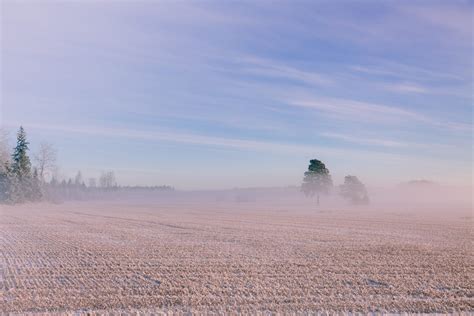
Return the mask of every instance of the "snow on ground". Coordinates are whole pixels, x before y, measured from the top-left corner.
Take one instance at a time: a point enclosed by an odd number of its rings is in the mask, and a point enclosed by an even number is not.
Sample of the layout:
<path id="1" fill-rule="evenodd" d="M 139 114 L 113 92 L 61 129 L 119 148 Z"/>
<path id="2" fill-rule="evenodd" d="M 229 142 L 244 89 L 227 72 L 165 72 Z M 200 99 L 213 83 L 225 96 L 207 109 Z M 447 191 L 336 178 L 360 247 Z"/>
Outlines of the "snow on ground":
<path id="1" fill-rule="evenodd" d="M 126 203 L 97 201 L 56 204 L 35 204 L 20 206 L 1 206 L 0 211 L 0 311 L 21 313 L 26 312 L 142 311 L 195 312 L 266 312 L 350 311 L 421 312 L 428 313 L 473 312 L 472 237 L 470 212 L 443 212 L 451 216 L 438 216 L 429 212 L 417 213 L 356 209 L 319 210 L 282 204 L 270 206 L 252 202 L 246 203 L 219 201 L 212 203 Z"/>

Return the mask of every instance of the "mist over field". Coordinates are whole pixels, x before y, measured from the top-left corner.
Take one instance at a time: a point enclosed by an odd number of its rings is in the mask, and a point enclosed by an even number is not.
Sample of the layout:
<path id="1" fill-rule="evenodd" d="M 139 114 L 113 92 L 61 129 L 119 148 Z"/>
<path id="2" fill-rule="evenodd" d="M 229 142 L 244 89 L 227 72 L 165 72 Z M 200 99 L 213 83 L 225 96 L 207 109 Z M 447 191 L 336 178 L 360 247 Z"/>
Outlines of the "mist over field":
<path id="1" fill-rule="evenodd" d="M 243 188 L 212 190 L 180 190 L 157 192 L 125 190 L 118 192 L 108 192 L 97 195 L 92 198 L 77 199 L 86 204 L 89 200 L 105 202 L 118 201 L 122 203 L 139 204 L 167 203 L 189 205 L 197 204 L 208 205 L 236 205 L 240 207 L 256 207 L 272 209 L 278 209 L 283 207 L 318 212 L 326 210 L 336 210 L 359 211 L 363 210 L 378 211 L 391 211 L 396 210 L 402 213 L 417 213 L 426 215 L 433 214 L 450 216 L 457 213 L 471 216 L 472 206 L 472 187 L 457 187 L 432 184 L 418 186 L 416 185 L 403 184 L 391 187 L 379 187 L 369 188 L 370 204 L 366 205 L 354 205 L 347 201 L 337 194 L 337 190 L 321 198 L 321 205 L 316 205 L 315 199 L 304 197 L 299 186 L 268 188 Z"/>
<path id="2" fill-rule="evenodd" d="M 472 256 L 472 205 L 466 198 L 465 192 L 442 189 L 422 190 L 425 195 L 412 190 L 379 190 L 370 206 L 350 206 L 333 197 L 326 197 L 318 208 L 313 200 L 305 199 L 297 188 L 265 188 L 212 191 L 124 192 L 108 192 L 94 199 L 3 206 L 0 210 L 0 241 L 2 245 L 2 310 L 13 313 L 34 312 L 69 313 L 220 313 L 339 313 L 343 312 L 412 313 L 452 313 L 472 311 L 472 276 L 469 272 Z M 451 194 L 449 199 L 429 198 L 447 193 Z"/>
<path id="3" fill-rule="evenodd" d="M 473 232 L 473 33 L 474 7 L 471 1 L 272 1 L 157 1 L 131 1 L 1 0 L 0 9 L 0 315 L 324 315 L 435 314 L 474 315 Z"/>

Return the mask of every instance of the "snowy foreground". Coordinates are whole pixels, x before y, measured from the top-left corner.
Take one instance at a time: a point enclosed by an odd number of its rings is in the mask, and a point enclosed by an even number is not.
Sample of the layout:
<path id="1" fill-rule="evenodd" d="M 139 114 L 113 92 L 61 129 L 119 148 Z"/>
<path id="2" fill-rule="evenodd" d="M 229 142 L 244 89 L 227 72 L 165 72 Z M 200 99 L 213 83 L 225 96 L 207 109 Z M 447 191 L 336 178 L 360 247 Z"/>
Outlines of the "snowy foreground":
<path id="1" fill-rule="evenodd" d="M 254 203 L 224 202 L 210 204 L 87 202 L 0 207 L 0 311 L 8 313 L 41 312 L 68 313 L 95 311 L 99 313 L 126 311 L 130 313 L 175 312 L 203 312 L 264 314 L 270 312 L 376 312 L 469 313 L 474 311 L 472 265 L 472 241 L 470 212 L 445 212 L 441 215 L 426 212 L 418 213 L 409 211 L 349 209 L 320 210 L 286 205 L 265 206 Z"/>

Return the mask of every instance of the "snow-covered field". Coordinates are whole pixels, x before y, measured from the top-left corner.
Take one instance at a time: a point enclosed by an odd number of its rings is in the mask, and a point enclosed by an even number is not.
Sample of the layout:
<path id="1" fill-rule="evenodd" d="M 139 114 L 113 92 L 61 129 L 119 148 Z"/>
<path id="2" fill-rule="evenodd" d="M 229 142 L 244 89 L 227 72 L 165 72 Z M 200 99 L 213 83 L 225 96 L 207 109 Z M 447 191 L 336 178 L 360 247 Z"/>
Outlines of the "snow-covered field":
<path id="1" fill-rule="evenodd" d="M 444 212 L 442 216 L 427 212 L 417 213 L 377 210 L 351 209 L 317 210 L 279 205 L 266 206 L 255 203 L 234 203 L 224 201 L 206 204 L 87 202 L 0 207 L 0 312 L 21 312 L 138 311 L 250 312 L 347 311 L 427 312 L 474 312 L 471 212 Z"/>

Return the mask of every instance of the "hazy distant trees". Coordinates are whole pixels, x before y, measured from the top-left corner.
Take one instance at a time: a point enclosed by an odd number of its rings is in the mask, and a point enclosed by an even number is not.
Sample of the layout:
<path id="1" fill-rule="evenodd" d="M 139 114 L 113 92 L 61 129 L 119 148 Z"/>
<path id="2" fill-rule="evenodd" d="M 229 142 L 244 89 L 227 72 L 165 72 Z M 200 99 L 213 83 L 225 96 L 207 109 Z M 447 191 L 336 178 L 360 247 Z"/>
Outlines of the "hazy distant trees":
<path id="1" fill-rule="evenodd" d="M 308 169 L 304 174 L 303 182 L 301 188 L 302 192 L 307 196 L 312 197 L 316 195 L 317 197 L 317 203 L 319 206 L 320 200 L 320 194 L 328 194 L 333 185 L 332 179 L 330 174 L 324 163 L 316 159 L 312 159 L 309 164 Z"/>
<path id="2" fill-rule="evenodd" d="M 6 167 L 6 166 L 10 160 L 10 155 L 8 147 L 8 135 L 6 131 L 2 129 L 0 129 L 0 172 L 5 171 Z"/>
<path id="3" fill-rule="evenodd" d="M 88 187 L 91 188 L 95 188 L 97 187 L 97 183 L 96 178 L 89 178 L 88 181 Z"/>
<path id="4" fill-rule="evenodd" d="M 85 184 L 82 177 L 82 172 L 80 171 L 79 170 L 75 177 L 74 181 L 74 185 L 77 187 L 81 186 L 85 186 Z"/>
<path id="5" fill-rule="evenodd" d="M 41 142 L 39 146 L 38 150 L 33 157 L 36 164 L 38 170 L 38 174 L 41 181 L 44 182 L 47 175 L 52 175 L 56 168 L 57 152 L 51 144 L 45 142 Z"/>
<path id="6" fill-rule="evenodd" d="M 358 205 L 364 205 L 369 203 L 369 199 L 367 191 L 365 185 L 355 176 L 347 175 L 349 176 L 345 176 L 344 184 L 339 186 L 339 192 L 342 197 L 347 200 L 353 204 Z"/>
<path id="7" fill-rule="evenodd" d="M 104 173 L 103 171 L 99 178 L 99 184 L 101 188 L 108 189 L 113 188 L 117 186 L 117 181 L 116 183 L 115 175 L 113 171 L 105 171 Z"/>
<path id="8" fill-rule="evenodd" d="M 438 185 L 434 182 L 429 180 L 422 179 L 419 179 L 415 180 L 411 180 L 407 182 L 399 184 L 402 186 L 409 187 L 415 187 L 419 188 L 426 187 L 432 187 Z"/>

